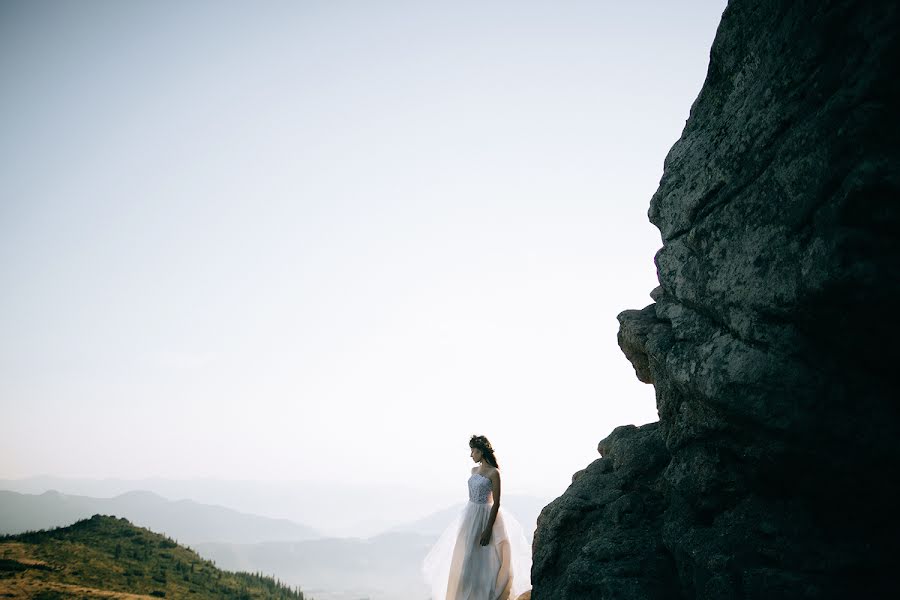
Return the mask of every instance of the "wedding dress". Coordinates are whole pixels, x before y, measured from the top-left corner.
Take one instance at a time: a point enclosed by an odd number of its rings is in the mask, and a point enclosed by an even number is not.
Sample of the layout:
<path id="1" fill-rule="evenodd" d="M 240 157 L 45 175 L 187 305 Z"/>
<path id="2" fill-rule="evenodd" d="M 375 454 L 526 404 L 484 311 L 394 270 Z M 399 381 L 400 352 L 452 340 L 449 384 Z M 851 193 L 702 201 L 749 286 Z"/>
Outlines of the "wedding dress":
<path id="1" fill-rule="evenodd" d="M 527 541 L 521 524 L 501 506 L 495 519 L 489 543 L 484 547 L 479 542 L 487 525 L 493 504 L 491 479 L 474 472 L 468 480 L 469 500 L 453 522 L 441 535 L 424 560 L 422 567 L 424 577 L 431 590 L 431 600 L 513 600 L 530 588 L 531 548 Z"/>

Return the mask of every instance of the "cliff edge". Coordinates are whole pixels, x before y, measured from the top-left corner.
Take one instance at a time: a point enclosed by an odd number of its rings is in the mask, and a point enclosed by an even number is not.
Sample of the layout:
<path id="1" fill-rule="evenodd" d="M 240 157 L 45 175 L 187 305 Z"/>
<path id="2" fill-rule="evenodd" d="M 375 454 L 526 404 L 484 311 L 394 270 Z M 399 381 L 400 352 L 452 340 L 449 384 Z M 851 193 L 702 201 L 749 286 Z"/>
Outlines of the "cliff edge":
<path id="1" fill-rule="evenodd" d="M 900 4 L 835 1 L 736 1 L 728 3 L 712 46 L 708 74 L 682 134 L 666 158 L 660 186 L 650 201 L 649 219 L 661 231 L 663 246 L 656 255 L 659 282 L 649 307 L 621 312 L 618 343 L 642 382 L 654 384 L 660 421 L 643 427 L 621 426 L 599 444 L 600 458 L 575 475 L 569 489 L 541 512 L 534 544 L 533 599 L 740 599 L 893 597 L 900 554 L 900 482 L 900 411 L 892 380 L 896 362 L 890 349 L 900 333 L 893 312 L 900 286 Z"/>

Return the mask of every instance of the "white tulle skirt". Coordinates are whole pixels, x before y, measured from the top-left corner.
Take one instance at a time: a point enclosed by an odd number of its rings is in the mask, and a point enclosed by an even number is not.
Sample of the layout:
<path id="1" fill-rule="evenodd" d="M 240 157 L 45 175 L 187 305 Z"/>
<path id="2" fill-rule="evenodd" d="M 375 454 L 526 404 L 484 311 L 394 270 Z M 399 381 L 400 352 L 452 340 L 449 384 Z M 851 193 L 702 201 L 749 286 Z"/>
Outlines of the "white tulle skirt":
<path id="1" fill-rule="evenodd" d="M 424 577 L 431 590 L 431 600 L 513 600 L 530 588 L 531 550 L 520 523 L 501 506 L 495 520 L 490 541 L 485 547 L 480 544 L 480 539 L 489 519 L 492 503 L 477 503 L 469 501 L 453 522 L 442 534 L 424 560 L 422 567 Z"/>

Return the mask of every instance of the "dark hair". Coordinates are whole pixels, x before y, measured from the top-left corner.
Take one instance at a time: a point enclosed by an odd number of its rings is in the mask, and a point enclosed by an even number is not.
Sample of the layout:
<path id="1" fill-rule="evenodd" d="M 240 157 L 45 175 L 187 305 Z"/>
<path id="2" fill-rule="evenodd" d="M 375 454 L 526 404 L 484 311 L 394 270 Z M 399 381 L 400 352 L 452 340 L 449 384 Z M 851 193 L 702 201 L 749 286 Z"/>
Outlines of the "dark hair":
<path id="1" fill-rule="evenodd" d="M 495 468 L 499 468 L 494 451 L 488 439 L 484 436 L 473 435 L 469 442 L 469 447 L 479 449 L 482 453 L 485 460 Z"/>

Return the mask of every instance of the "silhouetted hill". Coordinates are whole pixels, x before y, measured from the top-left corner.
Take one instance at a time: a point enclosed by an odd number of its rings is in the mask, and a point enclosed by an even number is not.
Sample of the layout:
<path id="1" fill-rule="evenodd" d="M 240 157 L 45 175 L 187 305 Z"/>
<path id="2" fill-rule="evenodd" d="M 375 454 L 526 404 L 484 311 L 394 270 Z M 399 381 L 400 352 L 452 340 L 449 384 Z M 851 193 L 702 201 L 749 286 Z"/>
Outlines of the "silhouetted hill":
<path id="1" fill-rule="evenodd" d="M 41 598 L 45 600 L 60 598 L 180 598 L 189 597 L 197 599 L 304 599 L 304 594 L 273 579 L 256 574 L 222 571 L 190 549 L 179 545 L 169 538 L 131 524 L 126 519 L 98 514 L 67 527 L 0 537 L 0 596 L 11 598 Z"/>
<path id="2" fill-rule="evenodd" d="M 113 514 L 123 516 L 131 521 L 189 544 L 205 542 L 249 543 L 283 540 L 299 541 L 322 537 L 313 528 L 284 519 L 275 519 L 243 513 L 223 507 L 186 500 L 171 501 L 149 491 L 131 491 L 112 498 L 99 498 L 62 494 L 53 490 L 37 495 L 24 494 L 8 491 L 0 491 L 0 534 L 11 534 L 27 531 L 67 525 L 95 514 Z"/>

